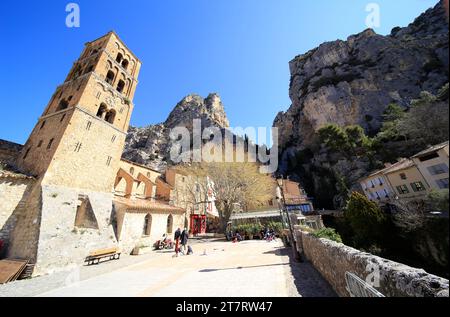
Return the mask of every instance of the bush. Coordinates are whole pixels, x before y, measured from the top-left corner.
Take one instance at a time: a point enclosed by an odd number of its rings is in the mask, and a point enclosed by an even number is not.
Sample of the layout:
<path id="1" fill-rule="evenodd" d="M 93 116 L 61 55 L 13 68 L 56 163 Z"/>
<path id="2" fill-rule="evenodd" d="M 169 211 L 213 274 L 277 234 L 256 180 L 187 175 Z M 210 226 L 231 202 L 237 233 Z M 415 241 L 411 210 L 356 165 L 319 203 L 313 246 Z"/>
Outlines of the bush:
<path id="1" fill-rule="evenodd" d="M 318 238 L 323 238 L 327 239 L 340 243 L 342 243 L 342 239 L 340 235 L 334 230 L 336 229 L 328 228 L 323 228 L 321 229 L 316 231 L 312 233 L 312 235 Z"/>
<path id="2" fill-rule="evenodd" d="M 375 242 L 382 238 L 384 226 L 386 219 L 384 214 L 377 204 L 367 199 L 367 197 L 357 192 L 353 192 L 348 201 L 344 212 L 344 216 L 354 233 L 354 244 L 358 247 L 366 247 L 371 246 Z"/>
<path id="3" fill-rule="evenodd" d="M 432 211 L 448 211 L 449 209 L 449 190 L 447 189 L 444 189 L 440 190 L 433 190 L 429 193 L 427 198 L 428 208 Z"/>

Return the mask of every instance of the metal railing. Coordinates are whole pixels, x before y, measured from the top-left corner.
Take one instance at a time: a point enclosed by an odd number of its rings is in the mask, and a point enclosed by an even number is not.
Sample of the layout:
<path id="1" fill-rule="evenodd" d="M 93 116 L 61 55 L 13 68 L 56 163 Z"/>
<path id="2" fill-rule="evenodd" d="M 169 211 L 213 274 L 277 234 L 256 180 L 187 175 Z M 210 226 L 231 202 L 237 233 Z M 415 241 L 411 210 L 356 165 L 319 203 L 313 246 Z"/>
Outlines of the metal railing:
<path id="1" fill-rule="evenodd" d="M 361 279 L 356 275 L 352 273 L 348 272 L 346 272 L 345 276 L 347 287 L 347 291 L 349 292 L 351 297 L 386 297 L 370 285 Z"/>

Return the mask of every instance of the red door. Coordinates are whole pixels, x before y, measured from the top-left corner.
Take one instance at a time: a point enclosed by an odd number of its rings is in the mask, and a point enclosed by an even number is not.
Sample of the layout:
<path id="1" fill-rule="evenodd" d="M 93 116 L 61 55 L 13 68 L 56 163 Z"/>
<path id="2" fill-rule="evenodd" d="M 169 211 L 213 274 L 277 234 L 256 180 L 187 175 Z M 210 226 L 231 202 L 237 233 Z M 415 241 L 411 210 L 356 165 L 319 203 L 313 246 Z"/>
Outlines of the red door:
<path id="1" fill-rule="evenodd" d="M 206 216 L 198 215 L 191 215 L 190 232 L 194 235 L 202 234 L 206 233 L 207 224 L 206 221 Z"/>

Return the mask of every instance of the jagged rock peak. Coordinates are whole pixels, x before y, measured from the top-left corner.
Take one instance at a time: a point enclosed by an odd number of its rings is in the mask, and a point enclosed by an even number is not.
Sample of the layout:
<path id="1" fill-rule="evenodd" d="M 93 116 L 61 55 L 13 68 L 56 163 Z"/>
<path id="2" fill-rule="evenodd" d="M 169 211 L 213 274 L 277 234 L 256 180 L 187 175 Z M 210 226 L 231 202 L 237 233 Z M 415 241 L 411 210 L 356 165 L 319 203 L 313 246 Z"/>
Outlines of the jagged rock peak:
<path id="1" fill-rule="evenodd" d="M 206 99 L 196 94 L 189 95 L 183 98 L 175 107 L 164 124 L 166 127 L 171 128 L 184 124 L 185 125 L 190 126 L 188 121 L 192 121 L 194 119 L 202 119 L 202 123 L 225 128 L 229 127 L 229 122 L 223 105 L 220 96 L 216 93 L 211 93 Z"/>
<path id="2" fill-rule="evenodd" d="M 172 142 L 169 136 L 170 130 L 176 127 L 185 127 L 192 132 L 193 119 L 200 119 L 202 123 L 202 128 L 212 127 L 225 128 L 229 128 L 229 122 L 219 95 L 217 93 L 213 93 L 204 98 L 196 94 L 191 94 L 183 98 L 174 108 L 164 123 L 149 126 L 142 128 L 130 127 L 127 136 L 123 157 L 128 160 L 162 171 L 171 163 L 169 155 Z"/>

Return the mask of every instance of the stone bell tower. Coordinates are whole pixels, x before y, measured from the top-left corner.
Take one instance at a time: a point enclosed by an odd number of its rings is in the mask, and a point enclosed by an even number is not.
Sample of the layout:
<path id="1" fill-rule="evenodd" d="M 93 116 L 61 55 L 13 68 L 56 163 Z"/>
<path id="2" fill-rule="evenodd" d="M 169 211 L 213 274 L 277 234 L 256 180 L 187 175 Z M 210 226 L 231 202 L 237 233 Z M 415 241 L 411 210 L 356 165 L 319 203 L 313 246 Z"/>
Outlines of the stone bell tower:
<path id="1" fill-rule="evenodd" d="M 17 162 L 18 168 L 41 179 L 43 184 L 62 186 L 102 192 L 111 192 L 118 168 L 133 108 L 133 98 L 135 93 L 141 62 L 126 46 L 114 32 L 110 32 L 104 36 L 86 44 L 81 56 L 74 64 L 64 83 L 58 87 L 27 141 Z"/>

